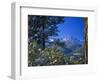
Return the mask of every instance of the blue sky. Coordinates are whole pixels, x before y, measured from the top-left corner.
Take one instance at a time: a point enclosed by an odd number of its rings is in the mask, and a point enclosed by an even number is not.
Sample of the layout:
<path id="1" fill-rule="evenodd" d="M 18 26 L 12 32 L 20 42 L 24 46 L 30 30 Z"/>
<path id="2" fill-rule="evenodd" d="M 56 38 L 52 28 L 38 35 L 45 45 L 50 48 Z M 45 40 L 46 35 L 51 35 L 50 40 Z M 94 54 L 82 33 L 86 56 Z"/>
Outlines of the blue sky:
<path id="1" fill-rule="evenodd" d="M 58 38 L 64 38 L 68 36 L 71 36 L 80 40 L 84 40 L 84 18 L 82 17 L 65 17 L 64 19 L 64 23 L 59 24 L 58 27 L 59 32 L 58 35 L 60 35 L 56 37 Z"/>

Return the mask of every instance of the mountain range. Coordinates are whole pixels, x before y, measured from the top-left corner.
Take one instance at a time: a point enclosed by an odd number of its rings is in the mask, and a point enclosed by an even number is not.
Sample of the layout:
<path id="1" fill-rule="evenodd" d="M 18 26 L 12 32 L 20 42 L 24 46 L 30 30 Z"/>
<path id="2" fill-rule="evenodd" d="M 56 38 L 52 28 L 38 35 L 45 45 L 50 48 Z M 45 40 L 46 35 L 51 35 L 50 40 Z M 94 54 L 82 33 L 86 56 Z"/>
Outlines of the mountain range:
<path id="1" fill-rule="evenodd" d="M 77 52 L 82 54 L 83 52 L 84 44 L 84 40 L 78 40 L 78 39 L 71 36 L 69 36 L 64 38 L 60 41 L 65 42 L 66 46 L 66 50 L 65 48 L 64 53 L 70 55 L 68 54 L 72 54 L 76 52 Z"/>
<path id="2" fill-rule="evenodd" d="M 51 38 L 49 39 L 52 44 L 49 45 L 49 47 L 53 47 L 51 46 L 55 44 L 55 43 L 57 44 L 58 46 L 60 51 L 62 51 L 65 55 L 69 55 L 70 56 L 77 53 L 83 54 L 84 42 L 84 40 L 80 40 L 71 36 L 66 36 L 66 37 L 59 39 L 55 38 Z M 66 45 L 60 46 L 58 44 L 58 42 L 61 42 L 59 43 L 63 43 Z M 56 42 L 57 40 L 59 41 L 57 42 L 57 43 Z"/>

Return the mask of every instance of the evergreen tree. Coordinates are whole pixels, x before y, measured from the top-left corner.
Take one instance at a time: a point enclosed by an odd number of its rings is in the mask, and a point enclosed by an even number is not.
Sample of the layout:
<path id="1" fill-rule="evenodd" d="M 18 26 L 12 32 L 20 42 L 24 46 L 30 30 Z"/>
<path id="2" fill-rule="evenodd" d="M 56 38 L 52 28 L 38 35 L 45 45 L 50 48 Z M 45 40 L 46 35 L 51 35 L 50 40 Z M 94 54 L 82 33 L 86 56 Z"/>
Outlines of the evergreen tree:
<path id="1" fill-rule="evenodd" d="M 57 36 L 59 31 L 58 30 L 58 26 L 57 25 L 64 22 L 64 17 L 52 16 L 38 16 L 34 15 L 36 16 L 32 15 L 28 15 L 28 40 L 29 44 L 32 40 L 36 40 L 34 41 L 38 42 L 36 43 L 40 45 L 37 45 L 43 49 L 45 49 L 45 43 L 49 41 L 50 40 L 48 40 L 50 36 Z"/>

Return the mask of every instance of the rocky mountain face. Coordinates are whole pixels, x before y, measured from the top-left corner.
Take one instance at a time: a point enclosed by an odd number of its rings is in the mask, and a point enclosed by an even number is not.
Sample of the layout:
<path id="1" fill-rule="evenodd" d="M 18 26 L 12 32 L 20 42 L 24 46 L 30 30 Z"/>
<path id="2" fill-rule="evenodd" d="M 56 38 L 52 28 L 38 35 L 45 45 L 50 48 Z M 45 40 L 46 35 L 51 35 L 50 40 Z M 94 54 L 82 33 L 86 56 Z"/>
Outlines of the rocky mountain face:
<path id="1" fill-rule="evenodd" d="M 66 45 L 66 49 L 65 47 L 64 53 L 68 55 L 81 54 L 82 56 L 83 52 L 84 42 L 83 40 L 79 40 L 73 37 L 69 36 L 64 38 L 63 37 L 62 42 L 64 42 Z"/>

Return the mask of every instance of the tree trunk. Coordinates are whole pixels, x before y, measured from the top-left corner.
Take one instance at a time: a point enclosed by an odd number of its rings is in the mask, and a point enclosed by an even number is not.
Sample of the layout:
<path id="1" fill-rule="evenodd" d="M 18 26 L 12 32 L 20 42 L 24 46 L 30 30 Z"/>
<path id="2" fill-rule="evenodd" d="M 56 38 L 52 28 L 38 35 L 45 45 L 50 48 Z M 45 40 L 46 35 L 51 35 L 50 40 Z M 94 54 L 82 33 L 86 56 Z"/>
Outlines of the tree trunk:
<path id="1" fill-rule="evenodd" d="M 84 19 L 84 39 L 85 37 L 84 46 L 84 61 L 85 59 L 84 63 L 87 64 L 88 62 L 88 18 L 86 16 Z"/>
<path id="2" fill-rule="evenodd" d="M 45 49 L 45 37 L 44 28 L 44 24 L 42 27 L 41 39 L 41 45 L 42 49 Z"/>
<path id="3" fill-rule="evenodd" d="M 44 33 L 46 22 L 47 24 L 47 17 L 42 16 L 41 19 L 42 32 L 41 35 L 41 45 L 42 49 L 45 49 L 45 31 Z"/>

